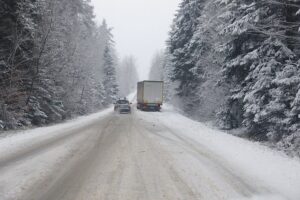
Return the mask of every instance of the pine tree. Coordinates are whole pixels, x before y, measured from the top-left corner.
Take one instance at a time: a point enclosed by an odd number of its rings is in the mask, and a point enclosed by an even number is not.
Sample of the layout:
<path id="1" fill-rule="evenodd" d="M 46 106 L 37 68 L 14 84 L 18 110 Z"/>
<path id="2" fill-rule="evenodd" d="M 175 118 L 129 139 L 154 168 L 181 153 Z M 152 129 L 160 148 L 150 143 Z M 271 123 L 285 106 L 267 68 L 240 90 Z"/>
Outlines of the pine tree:
<path id="1" fill-rule="evenodd" d="M 125 97 L 135 91 L 137 86 L 138 78 L 137 68 L 135 58 L 132 56 L 126 56 L 122 61 L 118 67 L 118 83 L 120 91 L 120 96 Z"/>
<path id="2" fill-rule="evenodd" d="M 113 28 L 109 28 L 105 20 L 103 20 L 102 24 L 99 28 L 99 34 L 101 41 L 103 45 L 103 52 L 102 56 L 103 60 L 102 66 L 103 74 L 103 84 L 105 91 L 106 95 L 105 96 L 106 100 L 105 101 L 106 105 L 110 104 L 117 99 L 119 91 L 118 85 L 117 82 L 117 60 L 114 48 L 114 45 L 113 36 L 111 32 Z"/>
<path id="3" fill-rule="evenodd" d="M 171 61 L 173 66 L 172 81 L 179 81 L 179 86 L 177 89 L 177 94 L 184 99 L 184 109 L 188 112 L 192 112 L 199 103 L 197 96 L 194 96 L 194 91 L 198 88 L 199 77 L 197 76 L 198 72 L 194 70 L 196 65 L 195 61 L 192 56 L 194 47 L 192 39 L 195 32 L 197 28 L 199 21 L 198 19 L 201 14 L 201 11 L 205 1 L 203 0 L 185 0 L 179 5 L 179 10 L 177 14 L 173 23 L 172 28 L 168 42 L 168 50 L 171 55 L 172 53 L 172 59 Z"/>
<path id="4" fill-rule="evenodd" d="M 18 126 L 39 125 L 57 122 L 74 115 L 89 113 L 104 107 L 105 93 L 103 85 L 103 72 L 104 52 L 107 35 L 99 35 L 99 28 L 95 25 L 93 10 L 88 0 L 45 0 L 41 1 L 31 0 L 17 0 L 11 1 L 1 0 L 0 17 L 0 105 L 0 128 L 14 128 Z"/>
<path id="5" fill-rule="evenodd" d="M 177 93 L 184 105 L 184 110 L 198 119 L 204 118 L 209 120 L 214 119 L 220 122 L 222 128 L 231 129 L 243 126 L 250 137 L 260 140 L 267 140 L 285 148 L 293 149 L 300 146 L 299 125 L 299 59 L 300 25 L 299 20 L 300 14 L 299 10 L 300 2 L 279 0 L 273 1 L 257 1 L 253 0 L 247 1 L 229 0 L 197 1 L 200 7 L 194 6 L 192 10 L 188 5 L 193 1 L 183 1 L 173 24 L 168 45 L 168 54 L 171 59 L 166 59 L 166 72 L 170 72 L 173 83 L 178 83 Z M 215 117 L 211 115 L 220 110 Z M 194 16 L 193 20 L 188 18 Z"/>
<path id="6" fill-rule="evenodd" d="M 104 59 L 103 69 L 104 75 L 104 79 L 103 83 L 106 93 L 106 103 L 109 104 L 110 104 L 117 99 L 118 95 L 118 88 L 116 76 L 116 66 L 114 62 L 114 58 L 113 58 L 111 50 L 109 46 L 107 46 L 104 51 L 103 59 Z"/>
<path id="7" fill-rule="evenodd" d="M 32 65 L 33 63 L 33 56 L 32 52 L 34 47 L 34 37 L 36 25 L 36 20 L 35 16 L 36 12 L 36 2 L 33 0 L 25 0 L 23 1 L 1 1 L 0 18 L 0 41 L 1 44 L 0 49 L 0 61 L 1 69 L 0 74 L 1 80 L 0 91 L 0 100 L 1 108 L 0 119 L 6 121 L 5 128 L 13 128 L 17 125 L 28 124 L 22 118 L 19 122 L 17 118 L 21 118 L 24 113 L 24 109 L 15 109 L 20 106 L 24 107 L 28 91 L 29 81 L 33 76 L 32 71 L 34 70 Z M 13 112 L 8 113 L 8 109 Z"/>
<path id="8" fill-rule="evenodd" d="M 164 60 L 162 72 L 163 76 L 164 86 L 164 100 L 170 103 L 174 103 L 175 91 L 176 85 L 172 80 L 172 72 L 173 68 L 172 63 L 172 56 L 167 49 L 164 53 Z"/>
<path id="9" fill-rule="evenodd" d="M 152 60 L 150 72 L 150 75 L 149 73 L 150 80 L 154 80 L 163 81 L 163 70 L 165 62 L 165 53 L 163 52 L 157 52 L 154 56 Z"/>

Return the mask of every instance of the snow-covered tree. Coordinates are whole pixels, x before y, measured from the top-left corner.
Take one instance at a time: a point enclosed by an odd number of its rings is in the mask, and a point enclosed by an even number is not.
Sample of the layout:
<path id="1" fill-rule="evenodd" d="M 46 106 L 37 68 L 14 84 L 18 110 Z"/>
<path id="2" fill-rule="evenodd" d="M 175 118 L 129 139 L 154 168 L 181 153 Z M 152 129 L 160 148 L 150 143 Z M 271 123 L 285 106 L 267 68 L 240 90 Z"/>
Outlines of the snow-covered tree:
<path id="1" fill-rule="evenodd" d="M 37 20 L 35 16 L 36 14 L 36 4 L 34 0 L 14 1 L 1 0 L 0 3 L 0 56 L 0 103 L 1 107 L 0 120 L 5 121 L 5 127 L 10 128 L 14 127 L 17 124 L 21 126 L 22 122 L 18 122 L 18 117 L 24 115 L 22 109 L 14 109 L 19 106 L 24 106 L 24 102 L 26 101 L 27 89 L 30 85 L 29 80 L 33 77 L 32 73 L 34 69 L 33 64 L 33 54 L 32 50 L 34 46 L 33 42 Z"/>
<path id="2" fill-rule="evenodd" d="M 118 68 L 118 80 L 120 92 L 120 96 L 123 97 L 127 96 L 128 95 L 136 90 L 138 80 L 139 80 L 137 71 L 137 67 L 135 59 L 133 56 L 125 56 L 127 57 L 123 58 Z"/>
<path id="3" fill-rule="evenodd" d="M 149 76 L 150 80 L 154 80 L 163 81 L 164 77 L 163 76 L 163 70 L 165 63 L 165 54 L 162 50 L 161 52 L 157 52 L 154 56 L 152 60 Z"/>
<path id="4" fill-rule="evenodd" d="M 195 59 L 193 59 L 194 41 L 192 40 L 195 33 L 197 29 L 199 22 L 199 18 L 205 2 L 205 0 L 185 0 L 180 4 L 178 12 L 175 18 L 169 36 L 168 45 L 167 49 L 172 56 L 172 80 L 179 82 L 179 87 L 177 88 L 177 92 L 180 97 L 182 97 L 184 104 L 184 110 L 188 112 L 192 112 L 195 106 L 199 104 L 199 100 L 194 92 L 197 88 L 200 77 L 196 75 L 198 73 L 195 69 Z"/>
<path id="5" fill-rule="evenodd" d="M 113 101 L 117 99 L 119 90 L 118 87 L 117 83 L 116 70 L 116 64 L 113 56 L 112 51 L 110 46 L 106 46 L 103 57 L 104 61 L 103 66 L 104 79 L 103 82 L 104 88 L 106 92 L 106 103 L 109 104 L 113 103 Z"/>
<path id="6" fill-rule="evenodd" d="M 0 102 L 0 127 L 6 129 L 32 125 L 40 125 L 60 121 L 73 115 L 83 114 L 103 108 L 106 103 L 105 99 L 112 96 L 105 92 L 103 65 L 104 61 L 104 51 L 107 46 L 107 34 L 102 33 L 94 21 L 93 9 L 88 0 L 16 0 L 12 1 L 0 0 Z M 109 57 L 107 51 L 105 57 Z M 109 84 L 109 79 L 105 83 Z"/>
<path id="7" fill-rule="evenodd" d="M 299 108 L 298 104 L 299 80 L 299 43 L 300 39 L 299 28 L 299 10 L 300 2 L 287 0 L 261 1 L 216 0 L 208 1 L 187 1 L 183 0 L 172 27 L 168 44 L 169 59 L 165 65 L 170 73 L 174 84 L 179 83 L 177 93 L 183 105 L 184 110 L 190 115 L 202 120 L 213 120 L 218 121 L 221 128 L 230 129 L 240 127 L 244 127 L 249 136 L 261 140 L 266 140 L 276 143 L 280 146 L 299 146 Z M 192 2 L 197 6 L 189 7 Z"/>

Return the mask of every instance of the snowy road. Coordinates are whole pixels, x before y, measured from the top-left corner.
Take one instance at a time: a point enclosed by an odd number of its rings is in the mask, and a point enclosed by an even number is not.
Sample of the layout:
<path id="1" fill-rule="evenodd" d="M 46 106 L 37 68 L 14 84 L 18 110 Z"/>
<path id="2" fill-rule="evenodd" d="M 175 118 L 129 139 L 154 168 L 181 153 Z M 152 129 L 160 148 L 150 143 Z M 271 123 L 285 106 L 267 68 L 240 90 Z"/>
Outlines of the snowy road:
<path id="1" fill-rule="evenodd" d="M 300 162 L 286 157 L 259 145 L 208 128 L 200 123 L 191 120 L 175 112 L 170 107 L 159 113 L 134 111 L 132 115 L 119 115 L 109 110 L 60 125 L 47 128 L 41 128 L 5 137 L 0 139 L 0 200 L 7 200 L 141 200 L 219 200 L 223 199 L 242 200 L 300 200 Z"/>

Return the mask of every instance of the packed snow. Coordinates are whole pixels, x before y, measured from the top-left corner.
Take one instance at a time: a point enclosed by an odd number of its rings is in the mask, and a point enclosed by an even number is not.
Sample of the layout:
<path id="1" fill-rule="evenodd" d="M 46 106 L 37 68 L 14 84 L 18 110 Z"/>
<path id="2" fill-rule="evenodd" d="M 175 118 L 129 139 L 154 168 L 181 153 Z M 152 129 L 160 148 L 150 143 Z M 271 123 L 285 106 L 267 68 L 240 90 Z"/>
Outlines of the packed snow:
<path id="1" fill-rule="evenodd" d="M 116 119 L 116 124 L 109 122 L 107 126 L 115 126 L 111 130 L 122 130 L 122 142 L 125 146 L 121 146 L 115 153 L 123 150 L 128 142 L 124 138 L 138 142 L 145 142 L 152 148 L 145 151 L 144 156 L 149 155 L 153 152 L 160 153 L 159 159 L 168 164 L 169 168 L 160 170 L 176 174 L 174 180 L 183 181 L 188 184 L 183 189 L 191 194 L 203 199 L 256 200 L 300 200 L 300 161 L 292 158 L 254 142 L 232 136 L 220 131 L 211 129 L 203 124 L 192 120 L 180 114 L 172 106 L 164 105 L 162 112 L 145 112 L 137 111 L 133 112 L 133 116 L 113 114 L 111 108 L 95 114 L 70 121 L 64 124 L 24 131 L 0 139 L 0 165 L 2 174 L 0 178 L 0 193 L 2 199 L 22 199 L 23 191 L 37 192 L 41 188 L 45 187 L 55 179 L 59 178 L 62 164 L 66 170 L 71 169 L 65 165 L 71 165 L 73 157 L 78 155 L 79 147 L 83 145 L 90 146 L 87 135 L 104 126 L 100 125 L 97 120 L 101 121 L 109 119 Z M 6 158 L 40 143 L 46 140 L 57 137 L 61 134 L 65 134 L 69 131 L 75 134 L 69 139 L 55 143 L 54 148 L 46 148 L 33 153 L 37 153 L 16 164 L 8 162 L 8 166 L 4 165 Z M 142 167 L 150 166 L 154 163 L 145 163 L 146 157 L 138 160 Z M 131 156 L 140 152 L 132 152 L 126 160 L 131 164 Z M 123 122 L 132 123 L 134 128 L 130 129 Z M 89 127 L 96 121 L 98 125 L 96 129 Z M 132 94 L 127 98 L 131 100 L 136 96 Z M 114 138 L 116 133 L 106 132 Z M 134 131 L 125 135 L 126 130 Z M 46 185 L 35 185 L 41 182 L 45 183 Z M 126 176 L 120 179 L 131 179 Z M 148 172 L 142 175 L 148 177 Z M 75 132 L 82 132 L 76 136 Z M 95 141 L 93 136 L 89 140 Z M 111 157 L 113 153 L 105 156 Z M 151 170 L 151 174 L 156 172 Z M 94 135 L 98 134 L 97 130 Z M 110 158 L 113 160 L 118 158 Z"/>
<path id="2" fill-rule="evenodd" d="M 10 154 L 21 151 L 23 149 L 32 146 L 33 144 L 37 144 L 45 140 L 50 140 L 48 139 L 54 138 L 65 132 L 75 130 L 81 127 L 87 126 L 92 123 L 96 120 L 103 118 L 113 112 L 111 107 L 103 111 L 86 116 L 79 117 L 75 119 L 67 121 L 67 122 L 47 127 L 36 128 L 31 130 L 19 131 L 15 132 L 11 132 L 2 138 L 0 140 L 0 155 L 2 155 L 0 161 L 6 157 L 10 156 Z"/>
<path id="3" fill-rule="evenodd" d="M 162 112 L 157 114 L 153 117 L 152 113 L 139 113 L 145 120 L 154 123 L 152 124 L 162 123 L 173 132 L 197 147 L 202 147 L 202 149 L 207 149 L 210 151 L 202 153 L 212 154 L 220 164 L 227 166 L 238 175 L 247 179 L 260 189 L 261 195 L 249 198 L 252 200 L 268 199 L 275 200 L 291 199 L 296 200 L 300 199 L 300 163 L 299 159 L 293 159 L 281 153 L 264 146 L 260 144 L 236 137 L 220 131 L 211 129 L 203 124 L 192 120 L 176 112 L 172 106 L 165 106 Z M 190 171 L 199 172 L 199 168 L 195 167 L 193 171 L 193 163 L 184 163 L 183 160 L 178 159 L 178 165 L 191 166 L 187 168 Z M 173 140 L 177 139 L 171 134 L 163 132 L 164 137 L 169 137 Z M 191 176 L 191 182 L 194 178 L 196 184 L 199 178 Z M 178 151 L 180 151 L 180 147 L 178 146 L 174 148 Z"/>

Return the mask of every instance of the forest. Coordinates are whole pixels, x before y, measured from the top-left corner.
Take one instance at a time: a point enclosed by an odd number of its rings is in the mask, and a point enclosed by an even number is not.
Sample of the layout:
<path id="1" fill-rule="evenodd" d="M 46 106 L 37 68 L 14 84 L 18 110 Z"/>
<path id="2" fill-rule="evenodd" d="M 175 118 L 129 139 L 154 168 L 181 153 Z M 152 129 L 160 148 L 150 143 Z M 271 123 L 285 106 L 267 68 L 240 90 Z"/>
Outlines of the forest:
<path id="1" fill-rule="evenodd" d="M 119 59 L 117 55 L 111 27 L 105 21 L 100 25 L 96 24 L 92 6 L 88 0 L 0 0 L 0 118 L 0 129 L 6 130 L 32 126 L 39 126 L 59 122 L 72 117 L 94 112 L 110 105 L 119 96 L 119 84 L 123 82 L 118 79 L 121 69 L 117 69 L 124 61 L 119 64 Z M 127 89 L 122 88 L 122 92 Z"/>
<path id="2" fill-rule="evenodd" d="M 187 115 L 197 120 L 209 123 L 231 133 L 270 145 L 293 155 L 300 155 L 300 6 L 300 2 L 295 0 L 182 0 L 172 25 L 167 43 L 167 48 L 154 57 L 150 77 L 165 81 L 166 89 L 166 99 Z"/>
<path id="3" fill-rule="evenodd" d="M 173 21 L 166 44 L 166 48 L 154 56 L 150 73 L 150 80 L 165 80 L 165 99 L 191 118 L 204 122 L 239 136 L 262 142 L 294 155 L 300 155 L 300 1 L 294 0 L 182 0 Z M 138 78 L 136 59 L 130 55 L 120 59 L 116 50 L 112 28 L 104 19 L 102 23 L 97 24 L 91 4 L 89 0 L 0 0 L 0 84 L 0 130 L 6 130 L 51 124 L 106 108 L 120 96 L 126 96 L 135 89 Z"/>

